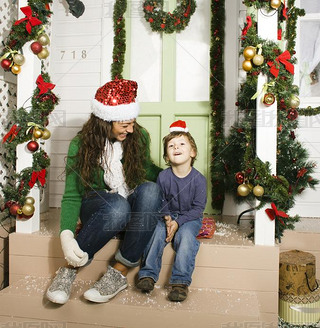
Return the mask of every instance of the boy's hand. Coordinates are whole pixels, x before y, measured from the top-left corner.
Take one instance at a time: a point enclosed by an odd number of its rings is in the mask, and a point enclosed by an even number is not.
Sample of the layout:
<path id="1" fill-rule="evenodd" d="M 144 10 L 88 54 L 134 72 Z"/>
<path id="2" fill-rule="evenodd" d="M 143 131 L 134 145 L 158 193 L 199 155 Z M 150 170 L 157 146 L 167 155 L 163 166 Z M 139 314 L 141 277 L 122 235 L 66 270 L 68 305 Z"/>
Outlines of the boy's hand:
<path id="1" fill-rule="evenodd" d="M 167 235 L 166 242 L 170 242 L 173 238 L 177 230 L 178 230 L 179 226 L 177 222 L 173 220 L 171 220 L 167 225 Z"/>

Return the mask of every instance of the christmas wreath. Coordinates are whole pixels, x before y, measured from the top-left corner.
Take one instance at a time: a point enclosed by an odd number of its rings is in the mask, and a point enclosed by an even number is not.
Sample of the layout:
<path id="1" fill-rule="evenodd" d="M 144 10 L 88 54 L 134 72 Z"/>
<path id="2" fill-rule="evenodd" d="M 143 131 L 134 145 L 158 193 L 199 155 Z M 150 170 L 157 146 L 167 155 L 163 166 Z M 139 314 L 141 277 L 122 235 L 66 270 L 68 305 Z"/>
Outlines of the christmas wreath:
<path id="1" fill-rule="evenodd" d="M 143 8 L 145 14 L 145 18 L 150 24 L 151 28 L 153 31 L 169 33 L 178 32 L 185 29 L 186 26 L 188 26 L 191 16 L 195 12 L 196 6 L 195 0 L 180 0 L 176 8 L 173 13 L 169 12 L 165 12 L 163 9 L 163 0 L 157 1 L 149 1 L 144 1 Z"/>

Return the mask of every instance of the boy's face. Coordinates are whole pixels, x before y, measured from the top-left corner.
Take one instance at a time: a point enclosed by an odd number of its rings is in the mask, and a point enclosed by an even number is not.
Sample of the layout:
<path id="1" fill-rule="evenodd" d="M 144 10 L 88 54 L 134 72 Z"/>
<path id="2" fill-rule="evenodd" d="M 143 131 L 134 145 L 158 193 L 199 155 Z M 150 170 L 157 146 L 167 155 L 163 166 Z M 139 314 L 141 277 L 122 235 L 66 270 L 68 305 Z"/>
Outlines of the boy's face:
<path id="1" fill-rule="evenodd" d="M 196 155 L 194 149 L 192 148 L 188 138 L 182 135 L 174 138 L 169 141 L 167 145 L 167 158 L 171 165 L 174 166 L 182 165 L 188 163 L 191 165 L 191 161 Z"/>

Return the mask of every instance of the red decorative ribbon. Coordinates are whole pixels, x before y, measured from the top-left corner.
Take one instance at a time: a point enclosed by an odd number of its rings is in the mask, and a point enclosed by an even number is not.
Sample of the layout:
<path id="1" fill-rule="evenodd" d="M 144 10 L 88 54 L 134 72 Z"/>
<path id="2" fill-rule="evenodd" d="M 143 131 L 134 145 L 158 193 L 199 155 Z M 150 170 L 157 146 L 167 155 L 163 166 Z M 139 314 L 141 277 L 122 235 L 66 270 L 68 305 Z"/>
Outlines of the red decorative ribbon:
<path id="1" fill-rule="evenodd" d="M 33 16 L 32 15 L 32 10 L 30 6 L 26 6 L 19 9 L 25 14 L 26 17 L 16 21 L 14 25 L 18 25 L 25 21 L 27 21 L 26 25 L 26 29 L 29 34 L 31 34 L 32 28 L 34 26 L 40 25 L 43 23 L 39 19 Z"/>
<path id="2" fill-rule="evenodd" d="M 281 217 L 284 218 L 288 218 L 288 216 L 285 212 L 281 211 L 279 211 L 274 203 L 271 203 L 271 209 L 266 209 L 265 211 L 268 216 L 272 221 L 276 219 L 278 219 L 284 226 L 284 223 Z"/>
<path id="3" fill-rule="evenodd" d="M 287 9 L 285 4 L 285 0 L 284 1 L 284 5 L 283 9 L 282 14 L 287 20 L 288 18 L 287 13 Z"/>
<path id="4" fill-rule="evenodd" d="M 39 89 L 40 90 L 39 95 L 41 95 L 49 91 L 50 90 L 54 89 L 55 85 L 51 83 L 48 83 L 44 81 L 42 75 L 39 75 L 36 81 L 37 85 Z"/>
<path id="5" fill-rule="evenodd" d="M 291 58 L 291 56 L 288 50 L 285 51 L 275 59 L 275 62 L 269 61 L 268 64 L 270 67 L 270 72 L 276 77 L 278 77 L 280 68 L 279 67 L 279 63 L 282 63 L 288 71 L 292 74 L 294 74 L 294 65 L 287 60 Z"/>
<path id="6" fill-rule="evenodd" d="M 300 169 L 297 174 L 297 178 L 303 177 L 308 171 L 305 167 L 304 167 Z"/>
<path id="7" fill-rule="evenodd" d="M 242 36 L 241 38 L 242 40 L 246 38 L 243 37 L 247 34 L 248 30 L 252 25 L 252 20 L 251 16 L 247 16 L 246 18 L 247 24 L 243 29 L 242 32 Z"/>
<path id="8" fill-rule="evenodd" d="M 33 171 L 32 174 L 31 179 L 28 184 L 29 184 L 30 188 L 32 188 L 36 182 L 38 180 L 43 187 L 46 181 L 45 179 L 46 175 L 46 169 L 42 169 L 41 171 Z"/>
<path id="9" fill-rule="evenodd" d="M 12 142 L 17 135 L 21 128 L 19 127 L 15 124 L 11 127 L 11 128 L 9 132 L 3 137 L 2 144 L 3 142 L 4 144 L 11 135 L 11 139 L 8 141 L 9 143 Z"/>

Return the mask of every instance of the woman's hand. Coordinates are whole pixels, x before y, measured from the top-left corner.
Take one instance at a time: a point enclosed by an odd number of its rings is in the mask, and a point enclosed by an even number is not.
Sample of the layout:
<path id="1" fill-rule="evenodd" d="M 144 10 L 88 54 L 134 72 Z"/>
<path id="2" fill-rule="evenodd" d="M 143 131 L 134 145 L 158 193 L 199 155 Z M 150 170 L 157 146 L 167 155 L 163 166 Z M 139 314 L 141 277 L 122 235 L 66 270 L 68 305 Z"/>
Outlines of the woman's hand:
<path id="1" fill-rule="evenodd" d="M 167 224 L 166 223 L 167 227 L 167 235 L 166 242 L 170 242 L 173 238 L 175 234 L 179 227 L 178 223 L 176 221 L 172 220 Z"/>
<path id="2" fill-rule="evenodd" d="M 85 265 L 88 261 L 88 255 L 87 253 L 82 251 L 79 246 L 77 241 L 75 240 L 73 232 L 70 230 L 63 230 L 60 235 L 61 244 L 62 248 L 65 258 L 69 265 L 71 265 L 75 267 L 80 267 Z"/>

